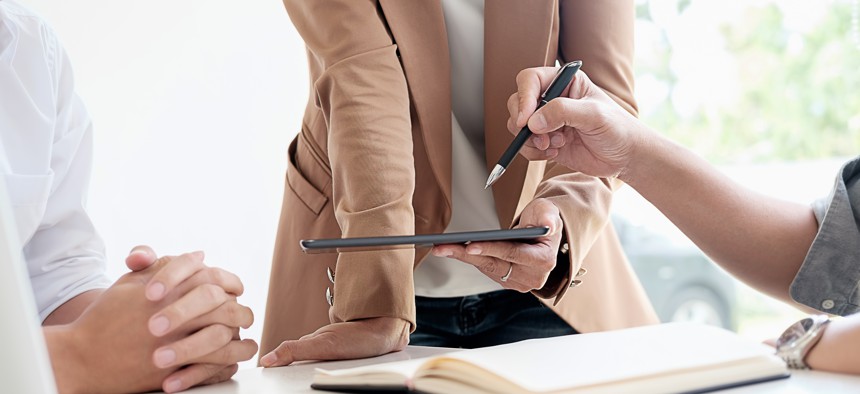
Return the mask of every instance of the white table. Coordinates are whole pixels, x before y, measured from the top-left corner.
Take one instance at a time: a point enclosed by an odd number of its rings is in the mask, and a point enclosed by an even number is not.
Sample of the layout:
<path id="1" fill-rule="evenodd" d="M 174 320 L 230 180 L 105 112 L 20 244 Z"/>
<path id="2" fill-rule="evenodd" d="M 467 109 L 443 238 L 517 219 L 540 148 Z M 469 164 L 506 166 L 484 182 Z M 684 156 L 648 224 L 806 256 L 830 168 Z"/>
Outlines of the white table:
<path id="1" fill-rule="evenodd" d="M 265 369 L 261 368 L 239 370 L 232 380 L 219 384 L 191 389 L 189 393 L 206 394 L 228 394 L 309 393 L 320 394 L 326 392 L 313 390 L 310 386 L 315 368 L 340 369 L 392 361 L 397 361 L 430 356 L 449 352 L 454 349 L 410 346 L 404 351 L 367 359 L 327 362 L 304 362 L 285 367 Z M 736 394 L 788 394 L 807 393 L 811 394 L 854 393 L 860 392 L 860 376 L 835 374 L 815 371 L 792 371 L 791 378 L 721 391 L 719 393 Z"/>

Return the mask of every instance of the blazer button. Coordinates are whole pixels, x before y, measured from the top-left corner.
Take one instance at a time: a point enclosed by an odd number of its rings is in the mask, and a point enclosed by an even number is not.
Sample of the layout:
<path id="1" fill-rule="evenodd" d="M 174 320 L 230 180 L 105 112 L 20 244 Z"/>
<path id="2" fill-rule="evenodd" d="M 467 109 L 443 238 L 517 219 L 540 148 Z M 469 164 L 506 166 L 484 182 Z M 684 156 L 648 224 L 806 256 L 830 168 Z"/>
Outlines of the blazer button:
<path id="1" fill-rule="evenodd" d="M 332 305 L 333 307 L 333 295 L 330 287 L 327 287 L 325 295 L 327 304 L 331 307 Z"/>
<path id="2" fill-rule="evenodd" d="M 330 268 L 328 266 L 326 272 L 328 280 L 333 284 L 334 284 L 335 280 L 335 274 L 333 270 Z"/>
<path id="3" fill-rule="evenodd" d="M 578 280 L 574 280 L 570 283 L 569 288 L 574 288 L 580 285 L 581 285 L 582 281 L 577 279 Z"/>

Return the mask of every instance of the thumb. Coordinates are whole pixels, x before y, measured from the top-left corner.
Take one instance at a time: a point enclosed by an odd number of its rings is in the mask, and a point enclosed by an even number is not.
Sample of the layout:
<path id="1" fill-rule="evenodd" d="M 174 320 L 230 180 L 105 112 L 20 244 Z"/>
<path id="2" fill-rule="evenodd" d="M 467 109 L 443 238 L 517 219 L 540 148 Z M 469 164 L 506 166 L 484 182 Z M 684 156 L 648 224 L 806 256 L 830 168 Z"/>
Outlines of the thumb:
<path id="1" fill-rule="evenodd" d="M 337 349 L 339 344 L 337 340 L 334 340 L 324 333 L 317 332 L 310 335 L 307 335 L 298 340 L 290 340 L 282 342 L 278 347 L 261 358 L 259 363 L 264 367 L 276 367 L 288 365 L 296 361 L 311 360 L 330 360 L 344 358 L 338 354 Z"/>
<path id="2" fill-rule="evenodd" d="M 591 116 L 589 111 L 595 106 L 586 99 L 575 99 L 560 97 L 550 101 L 540 109 L 529 119 L 528 124 L 531 131 L 536 134 L 546 134 L 560 129 L 565 126 L 579 128 L 587 122 Z"/>
<path id="3" fill-rule="evenodd" d="M 543 198 L 535 200 L 526 207 L 528 208 L 524 210 L 519 223 L 517 227 L 549 227 L 549 235 L 553 235 L 563 227 L 563 224 L 558 207 L 552 201 Z"/>
<path id="4" fill-rule="evenodd" d="M 141 245 L 133 247 L 126 259 L 126 264 L 129 269 L 135 272 L 143 270 L 149 267 L 156 262 L 157 256 L 153 250 L 148 246 Z"/>

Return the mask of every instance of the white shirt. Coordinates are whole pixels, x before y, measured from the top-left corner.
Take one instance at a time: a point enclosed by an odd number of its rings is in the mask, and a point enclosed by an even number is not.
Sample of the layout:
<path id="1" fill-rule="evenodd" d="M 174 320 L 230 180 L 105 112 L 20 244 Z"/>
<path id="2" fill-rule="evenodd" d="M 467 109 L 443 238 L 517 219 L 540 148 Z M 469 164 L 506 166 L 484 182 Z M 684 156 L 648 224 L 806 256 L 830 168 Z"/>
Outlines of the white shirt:
<path id="1" fill-rule="evenodd" d="M 72 71 L 67 57 L 50 27 L 36 14 L 13 1 L 1 0 L 0 5 L 0 170 L 8 187 L 14 211 L 19 236 L 41 319 L 45 319 L 54 309 L 84 291 L 108 287 L 110 283 L 105 274 L 104 246 L 85 210 L 85 200 L 91 168 L 92 148 L 92 126 L 85 107 L 74 91 Z"/>
<path id="2" fill-rule="evenodd" d="M 451 63 L 452 89 L 452 218 L 445 232 L 451 232 L 496 229 L 500 227 L 491 189 L 483 189 L 488 175 L 485 157 L 483 107 L 483 56 L 484 0 L 442 0 L 442 4 L 448 38 Z M 429 255 L 415 271 L 415 291 L 417 295 L 432 297 L 450 297 L 471 295 L 502 289 L 502 287 L 472 266 L 457 260 Z"/>

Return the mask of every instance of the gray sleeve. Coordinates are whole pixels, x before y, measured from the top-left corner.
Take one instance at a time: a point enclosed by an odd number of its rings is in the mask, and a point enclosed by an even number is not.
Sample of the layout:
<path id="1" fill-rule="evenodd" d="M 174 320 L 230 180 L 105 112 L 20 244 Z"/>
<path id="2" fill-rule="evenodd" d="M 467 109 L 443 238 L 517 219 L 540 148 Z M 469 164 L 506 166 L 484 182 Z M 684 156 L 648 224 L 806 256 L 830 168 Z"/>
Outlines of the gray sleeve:
<path id="1" fill-rule="evenodd" d="M 858 291 L 860 278 L 860 156 L 845 164 L 838 175 L 833 189 L 828 199 L 813 203 L 813 209 L 819 222 L 819 231 L 803 263 L 790 288 L 792 298 L 798 302 L 830 314 L 847 315 L 860 311 L 860 295 Z M 821 207 L 827 210 L 823 213 Z"/>

